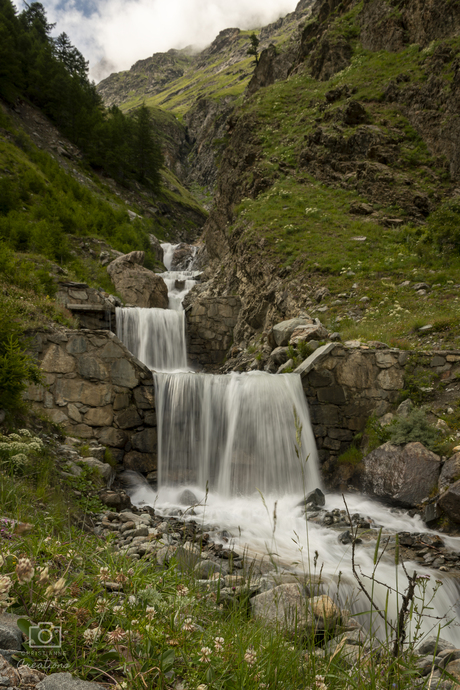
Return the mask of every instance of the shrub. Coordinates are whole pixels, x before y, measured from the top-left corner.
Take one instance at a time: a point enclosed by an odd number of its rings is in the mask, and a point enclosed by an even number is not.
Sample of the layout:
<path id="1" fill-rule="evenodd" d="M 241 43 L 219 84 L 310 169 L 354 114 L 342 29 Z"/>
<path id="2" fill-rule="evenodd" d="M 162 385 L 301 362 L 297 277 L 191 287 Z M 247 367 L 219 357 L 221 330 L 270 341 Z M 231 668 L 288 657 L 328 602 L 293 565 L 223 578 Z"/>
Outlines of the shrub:
<path id="1" fill-rule="evenodd" d="M 390 424 L 388 428 L 390 442 L 397 445 L 401 445 L 411 442 L 419 442 L 431 450 L 435 450 L 441 439 L 443 433 L 428 422 L 424 408 L 418 408 L 411 411 L 407 417 L 399 417 Z"/>

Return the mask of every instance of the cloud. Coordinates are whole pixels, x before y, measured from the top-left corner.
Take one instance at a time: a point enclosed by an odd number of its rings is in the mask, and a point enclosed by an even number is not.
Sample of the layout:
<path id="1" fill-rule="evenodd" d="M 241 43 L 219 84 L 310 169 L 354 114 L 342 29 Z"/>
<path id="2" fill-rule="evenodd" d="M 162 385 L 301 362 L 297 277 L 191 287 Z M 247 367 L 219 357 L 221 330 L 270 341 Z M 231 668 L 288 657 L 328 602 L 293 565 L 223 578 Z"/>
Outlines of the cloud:
<path id="1" fill-rule="evenodd" d="M 298 0 L 208 0 L 41 0 L 47 12 L 48 20 L 56 23 L 55 33 L 67 32 L 72 42 L 90 62 L 90 76 L 98 81 L 112 72 L 129 69 L 137 60 L 144 59 L 157 52 L 165 52 L 171 48 L 181 48 L 191 45 L 202 48 L 209 44 L 222 29 L 233 27 L 244 29 L 257 28 L 263 26 L 295 9 Z"/>

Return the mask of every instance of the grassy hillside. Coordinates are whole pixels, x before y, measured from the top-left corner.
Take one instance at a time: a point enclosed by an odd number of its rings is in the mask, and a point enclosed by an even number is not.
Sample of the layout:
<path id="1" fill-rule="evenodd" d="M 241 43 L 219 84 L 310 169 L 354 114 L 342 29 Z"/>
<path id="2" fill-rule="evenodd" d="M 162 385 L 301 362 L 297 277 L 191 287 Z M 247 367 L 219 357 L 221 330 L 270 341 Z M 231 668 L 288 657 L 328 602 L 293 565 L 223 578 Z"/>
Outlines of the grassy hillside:
<path id="1" fill-rule="evenodd" d="M 446 158 L 441 154 L 435 131 L 417 124 L 417 112 L 403 101 L 407 93 L 426 93 L 426 107 L 444 111 L 447 130 L 455 90 L 454 77 L 460 40 L 456 37 L 431 42 L 423 51 L 416 43 L 396 52 L 364 50 L 359 40 L 359 13 L 363 5 L 359 3 L 349 12 L 328 23 L 329 36 L 346 38 L 352 47 L 352 58 L 347 67 L 324 82 L 313 78 L 307 60 L 287 80 L 261 89 L 241 106 L 236 115 L 251 128 L 251 148 L 257 161 L 245 169 L 237 184 L 245 193 L 240 203 L 233 208 L 234 222 L 227 230 L 227 238 L 237 264 L 280 276 L 285 286 L 309 312 L 318 314 L 331 330 L 339 330 L 344 339 L 357 338 L 376 340 L 403 347 L 447 345 L 459 347 L 460 308 L 458 294 L 460 283 L 460 247 L 457 230 L 460 220 L 460 198 Z M 230 137 L 228 159 L 243 155 L 243 148 Z M 331 294 L 318 306 L 314 297 L 317 288 L 326 286 Z M 436 68 L 437 88 L 431 96 L 433 64 Z"/>
<path id="2" fill-rule="evenodd" d="M 227 29 L 222 31 L 212 44 L 200 53 L 191 53 L 187 48 L 183 51 L 171 50 L 164 54 L 156 54 L 149 58 L 138 62 L 128 71 L 113 74 L 98 85 L 97 90 L 107 105 L 115 104 L 124 112 L 139 107 L 143 102 L 150 107 L 156 106 L 173 113 L 180 119 L 193 105 L 198 98 L 209 98 L 218 99 L 225 96 L 241 97 L 254 71 L 254 59 L 247 54 L 250 45 L 250 35 L 254 32 L 235 29 Z M 262 29 L 254 29 L 260 40 L 259 50 L 262 50 L 272 43 L 282 50 L 290 40 L 302 19 L 307 13 L 307 9 L 294 13 Z"/>

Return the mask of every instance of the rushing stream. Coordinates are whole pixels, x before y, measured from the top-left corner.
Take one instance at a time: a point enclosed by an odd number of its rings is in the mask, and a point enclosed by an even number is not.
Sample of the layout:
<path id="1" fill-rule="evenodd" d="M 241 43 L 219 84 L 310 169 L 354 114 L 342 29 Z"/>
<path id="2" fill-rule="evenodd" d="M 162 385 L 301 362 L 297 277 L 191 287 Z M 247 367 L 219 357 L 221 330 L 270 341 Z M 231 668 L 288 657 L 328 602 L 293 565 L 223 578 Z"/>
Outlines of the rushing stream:
<path id="1" fill-rule="evenodd" d="M 198 499 L 192 514 L 183 518 L 202 522 L 218 542 L 223 530 L 231 535 L 230 547 L 249 558 L 264 559 L 274 567 L 302 573 L 321 574 L 330 594 L 337 597 L 342 605 L 357 613 L 369 610 L 369 602 L 358 594 L 351 570 L 352 547 L 338 542 L 338 531 L 305 519 L 300 503 L 307 493 L 321 485 L 316 448 L 300 376 L 293 374 L 274 375 L 258 372 L 244 374 L 212 375 L 191 372 L 187 365 L 184 313 L 180 303 L 197 275 L 190 269 L 188 277 L 165 273 L 171 296 L 170 309 L 117 309 L 117 332 L 130 351 L 154 370 L 158 427 L 158 491 L 143 482 L 130 491 L 133 502 L 153 505 L 163 515 L 173 514 L 180 506 L 180 496 L 186 487 Z M 423 616 L 422 631 L 436 635 L 440 624 L 453 619 L 453 624 L 441 630 L 441 636 L 460 647 L 459 590 L 454 577 L 409 563 L 405 566 L 410 574 L 415 570 L 431 579 L 421 581 L 427 588 L 427 601 L 437 580 L 443 579 L 432 603 L 431 617 Z M 356 548 L 355 561 L 373 595 L 375 605 L 395 619 L 406 579 L 402 569 L 385 557 L 379 563 L 374 584 L 364 577 L 373 574 L 375 538 Z M 327 494 L 326 510 L 343 509 L 345 499 L 349 513 L 368 517 L 373 529 L 382 528 L 382 543 L 385 536 L 394 541 L 394 533 L 404 531 L 413 533 L 430 532 L 419 518 L 411 518 L 403 511 L 391 510 L 357 494 L 342 496 Z M 441 536 L 453 550 L 460 550 L 460 540 Z M 170 268 L 174 247 L 163 245 L 166 259 Z M 378 634 L 385 635 L 382 625 Z"/>

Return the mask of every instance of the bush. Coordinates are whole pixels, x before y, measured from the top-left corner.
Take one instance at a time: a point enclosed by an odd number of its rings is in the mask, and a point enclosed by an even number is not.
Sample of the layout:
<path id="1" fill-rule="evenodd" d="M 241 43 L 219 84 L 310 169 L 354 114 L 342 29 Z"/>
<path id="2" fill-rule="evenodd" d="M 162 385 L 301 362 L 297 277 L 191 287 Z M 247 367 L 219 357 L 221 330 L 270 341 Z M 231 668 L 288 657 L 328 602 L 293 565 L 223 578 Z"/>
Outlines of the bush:
<path id="1" fill-rule="evenodd" d="M 389 425 L 388 429 L 389 433 L 389 441 L 394 444 L 401 445 L 411 442 L 419 442 L 431 450 L 435 450 L 440 442 L 442 436 L 441 432 L 428 422 L 424 408 L 418 408 L 411 411 L 407 417 L 399 417 Z"/>
<path id="2" fill-rule="evenodd" d="M 22 407 L 22 394 L 27 387 L 28 383 L 40 383 L 41 377 L 39 368 L 30 356 L 26 354 L 17 338 L 10 336 L 4 341 L 0 343 L 0 408 L 10 411 Z"/>
<path id="3" fill-rule="evenodd" d="M 460 199 L 456 198 L 443 203 L 431 216 L 428 221 L 428 225 L 427 238 L 432 241 L 439 251 L 460 253 Z"/>

